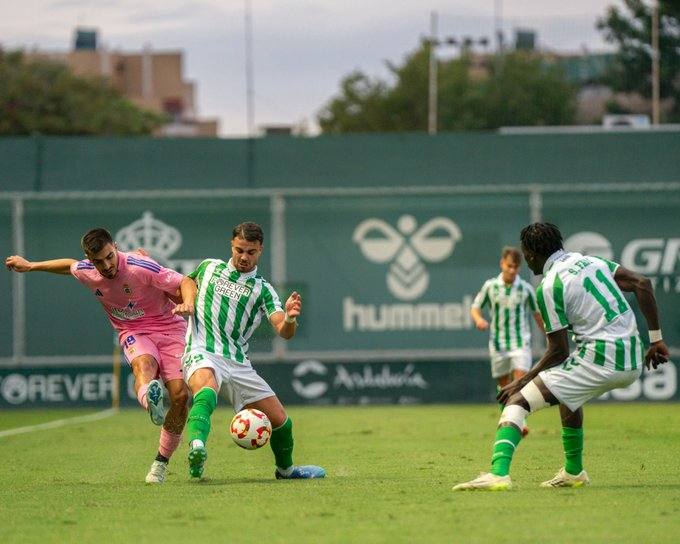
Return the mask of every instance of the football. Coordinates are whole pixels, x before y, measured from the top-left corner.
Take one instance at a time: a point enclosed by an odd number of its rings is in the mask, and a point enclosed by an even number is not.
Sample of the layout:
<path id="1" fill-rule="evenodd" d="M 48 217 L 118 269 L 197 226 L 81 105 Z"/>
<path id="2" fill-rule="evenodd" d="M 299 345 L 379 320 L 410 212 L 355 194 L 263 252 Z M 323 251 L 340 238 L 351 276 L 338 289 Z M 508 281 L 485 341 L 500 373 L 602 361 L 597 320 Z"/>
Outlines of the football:
<path id="1" fill-rule="evenodd" d="M 270 438 L 272 430 L 271 424 L 267 416 L 261 411 L 254 409 L 244 409 L 236 414 L 233 418 L 230 425 L 230 433 L 235 443 L 242 448 L 251 450 L 259 448 L 267 444 Z"/>

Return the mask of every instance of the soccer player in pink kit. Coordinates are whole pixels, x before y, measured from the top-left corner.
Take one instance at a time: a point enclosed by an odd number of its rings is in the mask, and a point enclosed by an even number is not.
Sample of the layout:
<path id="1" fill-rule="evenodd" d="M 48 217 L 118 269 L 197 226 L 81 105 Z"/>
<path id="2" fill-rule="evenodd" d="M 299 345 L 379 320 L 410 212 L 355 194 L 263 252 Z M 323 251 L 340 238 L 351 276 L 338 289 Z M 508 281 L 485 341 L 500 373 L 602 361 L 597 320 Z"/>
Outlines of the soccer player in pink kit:
<path id="1" fill-rule="evenodd" d="M 181 274 L 161 266 L 141 253 L 125 253 L 118 250 L 109 232 L 98 227 L 86 233 L 81 240 L 81 245 L 88 259 L 80 261 L 72 259 L 58 259 L 33 263 L 20 256 L 11 256 L 6 259 L 7 268 L 17 272 L 44 271 L 59 274 L 71 274 L 90 290 L 102 305 L 118 335 L 122 348 L 135 376 L 135 388 L 139 402 L 150 414 L 153 424 L 162 425 L 158 454 L 146 478 L 146 483 L 163 483 L 169 459 L 180 443 L 187 416 L 188 391 L 183 380 L 180 361 L 185 345 L 186 321 L 180 316 L 193 314 L 196 289 L 193 280 L 184 281 Z M 168 410 L 162 381 L 166 384 L 170 406 Z M 182 302 L 176 305 L 170 299 L 177 300 L 178 291 L 182 296 Z"/>

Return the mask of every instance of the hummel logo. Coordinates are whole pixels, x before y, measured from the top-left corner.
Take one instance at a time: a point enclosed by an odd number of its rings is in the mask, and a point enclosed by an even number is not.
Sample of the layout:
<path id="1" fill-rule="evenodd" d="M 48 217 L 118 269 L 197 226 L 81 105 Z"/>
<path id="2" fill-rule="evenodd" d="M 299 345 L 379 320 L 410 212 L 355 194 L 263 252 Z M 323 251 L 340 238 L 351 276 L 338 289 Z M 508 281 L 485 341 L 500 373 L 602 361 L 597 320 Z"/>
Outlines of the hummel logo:
<path id="1" fill-rule="evenodd" d="M 387 287 L 396 298 L 403 300 L 413 300 L 421 296 L 427 289 L 429 282 L 429 274 L 422 261 L 434 263 L 443 261 L 451 255 L 456 244 L 462 237 L 459 227 L 447 217 L 436 217 L 431 219 L 419 228 L 416 219 L 410 215 L 403 215 L 397 220 L 397 230 L 381 219 L 371 218 L 363 221 L 355 228 L 353 239 L 359 246 L 362 253 L 368 260 L 377 263 L 391 262 L 386 278 Z"/>
<path id="2" fill-rule="evenodd" d="M 103 297 L 103 294 L 98 288 L 95 292 L 95 296 L 102 297 Z"/>

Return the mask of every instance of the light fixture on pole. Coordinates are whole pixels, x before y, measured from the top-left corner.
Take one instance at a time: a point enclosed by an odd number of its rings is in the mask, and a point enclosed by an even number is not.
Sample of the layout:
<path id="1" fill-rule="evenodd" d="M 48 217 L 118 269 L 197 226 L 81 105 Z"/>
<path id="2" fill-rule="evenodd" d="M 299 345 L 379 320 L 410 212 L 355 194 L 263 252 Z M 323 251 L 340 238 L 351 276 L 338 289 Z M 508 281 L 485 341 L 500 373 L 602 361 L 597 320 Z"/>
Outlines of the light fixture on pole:
<path id="1" fill-rule="evenodd" d="M 426 42 L 429 46 L 428 97 L 428 133 L 432 135 L 436 134 L 438 130 L 438 71 L 437 48 L 444 45 L 459 47 L 462 52 L 470 50 L 474 44 L 480 45 L 486 49 L 489 44 L 488 38 L 482 37 L 476 40 L 469 36 L 458 38 L 450 36 L 440 41 L 437 36 L 438 30 L 438 13 L 433 11 L 431 14 L 431 22 L 430 35 Z"/>

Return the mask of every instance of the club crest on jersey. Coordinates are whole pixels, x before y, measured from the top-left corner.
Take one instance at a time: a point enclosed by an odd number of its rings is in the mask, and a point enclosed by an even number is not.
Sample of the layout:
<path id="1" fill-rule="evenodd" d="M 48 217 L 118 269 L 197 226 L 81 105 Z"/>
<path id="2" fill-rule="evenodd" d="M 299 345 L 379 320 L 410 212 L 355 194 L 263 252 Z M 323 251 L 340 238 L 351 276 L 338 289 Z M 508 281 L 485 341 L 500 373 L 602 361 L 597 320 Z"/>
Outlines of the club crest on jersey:
<path id="1" fill-rule="evenodd" d="M 96 289 L 95 294 L 94 292 L 95 296 L 99 297 L 103 297 L 103 293 L 98 289 Z"/>
<path id="2" fill-rule="evenodd" d="M 129 285 L 127 284 L 123 284 L 123 290 L 125 294 L 131 295 L 132 293 L 132 291 Z"/>
<path id="3" fill-rule="evenodd" d="M 215 284 L 215 292 L 220 295 L 225 296 L 233 300 L 239 300 L 242 296 L 248 297 L 252 294 L 252 289 L 246 285 L 222 279 L 212 278 L 210 283 Z"/>

